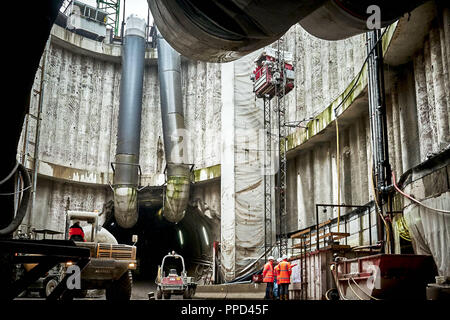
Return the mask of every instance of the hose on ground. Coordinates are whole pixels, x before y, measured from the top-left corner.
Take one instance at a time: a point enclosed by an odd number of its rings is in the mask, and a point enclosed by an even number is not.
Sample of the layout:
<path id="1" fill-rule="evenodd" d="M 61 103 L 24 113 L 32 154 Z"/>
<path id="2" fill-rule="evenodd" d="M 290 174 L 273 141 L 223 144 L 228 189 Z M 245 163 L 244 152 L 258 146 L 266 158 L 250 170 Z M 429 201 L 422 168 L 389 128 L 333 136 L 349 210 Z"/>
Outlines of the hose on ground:
<path id="1" fill-rule="evenodd" d="M 22 222 L 26 214 L 31 195 L 31 182 L 29 174 L 26 168 L 22 164 L 18 163 L 15 168 L 18 171 L 22 178 L 24 185 L 22 197 L 22 200 L 16 214 L 14 218 L 8 226 L 0 230 L 0 236 L 8 235 L 14 232 L 19 226 Z M 15 170 L 14 169 L 10 175 L 7 178 L 11 177 Z M 2 183 L 6 181 L 6 178 L 1 181 Z"/>

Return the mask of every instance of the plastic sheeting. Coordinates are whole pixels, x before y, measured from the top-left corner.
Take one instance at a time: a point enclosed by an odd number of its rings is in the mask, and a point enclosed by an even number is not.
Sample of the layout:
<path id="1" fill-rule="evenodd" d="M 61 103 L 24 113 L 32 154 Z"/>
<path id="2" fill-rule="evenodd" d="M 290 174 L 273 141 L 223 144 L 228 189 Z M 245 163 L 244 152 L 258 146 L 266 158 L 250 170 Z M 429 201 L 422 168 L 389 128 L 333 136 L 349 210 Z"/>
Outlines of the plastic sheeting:
<path id="1" fill-rule="evenodd" d="M 404 209 L 404 215 L 412 237 L 412 242 L 415 253 L 421 255 L 432 255 L 438 269 L 439 275 L 450 277 L 450 252 L 449 248 L 450 244 L 450 214 L 437 212 L 418 205 L 412 204 Z M 437 197 L 420 201 L 429 207 L 439 209 L 448 210 L 450 207 L 450 192 L 446 192 Z"/>
<path id="2" fill-rule="evenodd" d="M 225 64 L 222 69 L 222 94 L 223 98 L 222 121 L 222 180 L 221 184 L 222 198 L 222 219 L 221 223 L 222 251 L 222 268 L 226 282 L 250 272 L 248 266 L 259 260 L 264 252 L 264 182 L 262 171 L 264 145 L 260 138 L 263 133 L 263 114 L 262 103 L 255 101 L 255 96 L 253 92 L 253 84 L 250 77 L 254 68 L 254 59 L 259 55 L 260 50 L 229 64 Z M 256 262 L 254 265 L 255 271 L 259 266 Z"/>

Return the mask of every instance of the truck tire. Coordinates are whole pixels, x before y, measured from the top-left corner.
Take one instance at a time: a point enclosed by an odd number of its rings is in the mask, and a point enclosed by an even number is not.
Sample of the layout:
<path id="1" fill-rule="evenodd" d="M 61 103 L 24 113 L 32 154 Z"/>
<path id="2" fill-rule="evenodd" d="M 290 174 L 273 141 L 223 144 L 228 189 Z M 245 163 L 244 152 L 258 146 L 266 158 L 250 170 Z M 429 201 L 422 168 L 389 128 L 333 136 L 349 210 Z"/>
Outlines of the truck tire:
<path id="1" fill-rule="evenodd" d="M 158 286 L 156 293 L 156 298 L 157 300 L 161 300 L 163 296 L 161 288 Z"/>
<path id="2" fill-rule="evenodd" d="M 117 280 L 112 282 L 112 283 L 106 290 L 106 300 L 113 301 L 126 301 L 130 300 L 131 296 L 132 286 L 132 276 L 131 271 L 127 271 Z"/>
<path id="3" fill-rule="evenodd" d="M 183 294 L 183 299 L 192 299 L 193 292 L 191 288 L 189 287 L 187 287 Z"/>
<path id="4" fill-rule="evenodd" d="M 48 297 L 58 284 L 58 282 L 57 278 L 51 278 L 49 279 L 48 279 L 44 282 L 43 295 L 44 298 Z"/>
<path id="5" fill-rule="evenodd" d="M 163 296 L 164 296 L 164 300 L 170 300 L 171 296 L 171 294 L 169 293 L 164 293 Z"/>

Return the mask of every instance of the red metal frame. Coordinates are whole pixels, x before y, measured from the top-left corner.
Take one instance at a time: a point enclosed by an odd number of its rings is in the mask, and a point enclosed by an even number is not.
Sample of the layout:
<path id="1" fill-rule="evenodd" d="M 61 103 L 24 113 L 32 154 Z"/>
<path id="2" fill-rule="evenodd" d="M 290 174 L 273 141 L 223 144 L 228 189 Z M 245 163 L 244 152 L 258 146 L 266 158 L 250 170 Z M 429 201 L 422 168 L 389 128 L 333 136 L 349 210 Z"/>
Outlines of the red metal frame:
<path id="1" fill-rule="evenodd" d="M 358 258 L 339 261 L 335 263 L 333 274 L 336 279 L 342 293 L 346 298 L 355 299 L 353 291 L 359 292 L 361 298 L 370 299 L 369 295 L 390 299 L 397 299 L 407 297 L 423 298 L 425 294 L 425 290 L 427 282 L 432 280 L 434 273 L 434 264 L 431 256 L 406 254 L 378 254 Z M 377 282 L 380 287 L 368 288 L 366 284 L 371 276 L 373 280 Z M 352 289 L 349 285 L 350 280 L 355 281 L 357 285 L 351 283 Z M 378 274 L 374 274 L 374 269 L 379 270 Z"/>
<path id="2" fill-rule="evenodd" d="M 275 89 L 276 84 L 272 81 L 274 76 L 271 65 L 276 64 L 276 58 L 271 56 L 267 54 L 262 54 L 257 60 L 255 70 L 253 71 L 254 77 L 254 92 L 256 93 L 257 97 L 261 98 L 267 95 L 271 98 L 275 97 L 276 87 Z M 286 82 L 284 90 L 284 95 L 291 91 L 294 87 L 294 79 L 292 74 L 292 77 L 286 79 Z M 285 70 L 293 71 L 294 69 L 292 64 L 285 62 L 284 67 Z M 282 73 L 280 76 L 282 81 L 284 76 Z M 283 94 L 283 90 L 279 90 L 279 94 Z"/>

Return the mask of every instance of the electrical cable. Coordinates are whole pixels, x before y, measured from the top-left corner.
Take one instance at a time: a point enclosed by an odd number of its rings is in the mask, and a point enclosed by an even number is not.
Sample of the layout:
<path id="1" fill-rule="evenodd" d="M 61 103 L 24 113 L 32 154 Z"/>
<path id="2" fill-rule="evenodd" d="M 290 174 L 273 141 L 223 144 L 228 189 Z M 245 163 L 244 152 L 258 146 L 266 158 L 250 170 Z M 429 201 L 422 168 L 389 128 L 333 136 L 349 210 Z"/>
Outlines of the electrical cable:
<path id="1" fill-rule="evenodd" d="M 30 188 L 31 186 L 31 182 L 29 174 L 26 168 L 21 164 L 17 162 L 17 168 L 23 180 L 24 186 L 22 200 L 16 214 L 14 218 L 8 226 L 0 230 L 0 235 L 8 235 L 14 232 L 19 226 L 22 222 L 26 214 L 31 196 L 31 192 Z"/>
<path id="2" fill-rule="evenodd" d="M 337 230 L 338 234 L 340 231 L 340 181 L 340 153 L 339 148 L 340 150 L 339 137 L 339 131 L 338 118 L 336 113 L 336 109 L 335 111 L 336 135 L 336 156 L 337 176 L 337 201 L 338 205 Z"/>
<path id="3" fill-rule="evenodd" d="M 404 216 L 402 215 L 399 220 L 402 227 L 404 231 L 405 232 L 402 232 L 404 236 L 404 239 L 408 241 L 411 241 L 411 235 L 409 229 L 405 220 Z"/>
<path id="4" fill-rule="evenodd" d="M 337 149 L 336 153 L 337 179 L 338 188 L 337 193 L 338 198 L 337 200 L 339 206 L 340 204 L 340 161 L 339 156 L 340 158 L 339 151 L 339 131 L 338 118 L 337 111 L 350 96 L 352 94 L 356 87 L 362 74 L 362 72 L 368 60 L 379 43 L 382 39 L 388 28 L 385 29 L 371 50 L 367 55 L 357 76 L 351 89 L 334 110 L 335 115 L 336 131 L 336 139 Z M 337 233 L 340 229 L 340 207 L 338 207 Z"/>
<path id="5" fill-rule="evenodd" d="M 349 287 L 352 291 L 359 299 L 360 300 L 365 300 L 361 298 L 355 291 L 352 287 L 350 282 L 350 278 L 346 280 L 348 280 L 348 285 Z"/>
<path id="6" fill-rule="evenodd" d="M 337 269 L 335 273 L 331 273 L 333 274 L 333 278 L 334 278 L 337 289 L 340 297 L 344 300 L 350 300 L 346 298 L 342 293 L 340 289 L 340 286 L 338 282 L 337 275 Z M 337 268 L 337 266 L 338 265 L 334 265 L 336 268 Z M 336 277 L 335 275 L 336 273 Z"/>
<path id="7" fill-rule="evenodd" d="M 409 230 L 404 219 L 403 214 L 401 217 L 396 219 L 396 222 L 399 235 L 401 238 L 407 241 L 411 241 L 411 238 Z"/>
<path id="8" fill-rule="evenodd" d="M 6 196 L 19 194 L 28 189 L 32 187 L 31 185 L 27 187 L 15 192 L 9 193 L 0 193 L 0 196 Z"/>
<path id="9" fill-rule="evenodd" d="M 443 213 L 450 214 L 450 211 L 441 209 L 432 208 L 424 204 L 418 200 L 417 200 L 411 196 L 402 191 L 397 185 L 396 183 L 396 179 L 394 171 L 392 171 L 393 184 L 395 189 L 401 194 L 405 197 L 418 204 L 430 210 Z"/>
<path id="10" fill-rule="evenodd" d="M 16 171 L 19 165 L 19 162 L 16 161 L 16 163 L 14 167 L 10 173 L 2 180 L 0 181 L 0 185 L 4 184 L 4 183 L 12 177 Z"/>
<path id="11" fill-rule="evenodd" d="M 383 299 L 376 298 L 364 291 L 357 283 L 352 276 L 351 279 L 360 290 L 365 294 L 372 299 L 377 300 L 381 300 Z"/>

